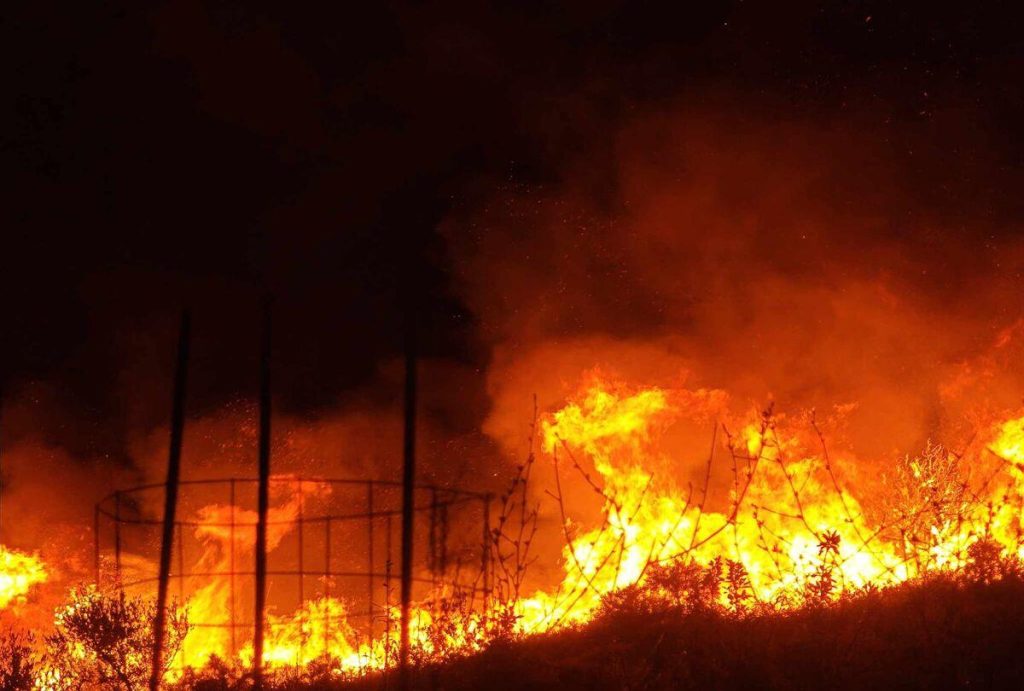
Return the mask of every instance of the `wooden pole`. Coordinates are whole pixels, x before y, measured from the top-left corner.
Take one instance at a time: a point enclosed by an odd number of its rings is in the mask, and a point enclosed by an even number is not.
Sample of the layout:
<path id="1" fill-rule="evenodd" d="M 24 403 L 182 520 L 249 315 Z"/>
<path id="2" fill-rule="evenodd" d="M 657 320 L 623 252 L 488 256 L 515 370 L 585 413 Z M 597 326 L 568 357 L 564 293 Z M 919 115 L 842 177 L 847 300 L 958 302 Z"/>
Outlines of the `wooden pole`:
<path id="1" fill-rule="evenodd" d="M 190 332 L 190 316 L 187 311 L 182 314 L 179 335 L 177 363 L 174 382 L 169 457 L 165 489 L 165 497 L 157 604 L 153 629 L 152 667 L 149 685 L 151 691 L 156 691 L 161 685 L 164 661 L 164 642 L 166 626 L 168 589 L 180 475 L 180 465 L 185 417 L 185 398 Z"/>
<path id="2" fill-rule="evenodd" d="M 255 551 L 255 599 L 253 671 L 254 685 L 257 690 L 263 688 L 263 660 L 266 595 L 267 547 L 267 518 L 269 505 L 271 419 L 271 311 L 269 297 L 264 301 L 264 316 L 260 387 L 259 430 L 259 450 L 258 518 Z"/>
<path id="3" fill-rule="evenodd" d="M 414 520 L 415 475 L 416 388 L 417 380 L 416 370 L 415 313 L 411 307 L 406 314 L 405 338 L 404 440 L 401 554 L 401 622 L 399 655 L 401 684 L 403 689 L 409 689 L 410 677 L 408 670 L 410 611 L 412 588 Z"/>

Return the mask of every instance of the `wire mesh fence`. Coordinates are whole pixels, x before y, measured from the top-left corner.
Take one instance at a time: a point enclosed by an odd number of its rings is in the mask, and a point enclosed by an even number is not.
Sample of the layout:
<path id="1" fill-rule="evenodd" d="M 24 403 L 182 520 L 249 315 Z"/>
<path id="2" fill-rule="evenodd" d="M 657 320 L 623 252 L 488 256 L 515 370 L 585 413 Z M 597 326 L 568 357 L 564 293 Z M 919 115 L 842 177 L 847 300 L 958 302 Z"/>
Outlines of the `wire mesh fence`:
<path id="1" fill-rule="evenodd" d="M 347 643 L 368 643 L 389 635 L 398 601 L 400 563 L 401 483 L 377 480 L 288 477 L 274 476 L 270 483 L 271 501 L 267 524 L 267 626 L 271 640 L 286 627 L 297 627 L 299 646 L 318 643 L 309 637 L 322 636 L 324 646 L 342 632 Z M 188 660 L 209 652 L 235 657 L 251 642 L 254 629 L 255 555 L 257 480 L 248 477 L 180 482 L 178 519 L 174 524 L 170 595 L 188 608 L 191 628 L 204 633 L 187 638 L 181 659 Z M 421 485 L 415 489 L 415 531 L 413 600 L 427 599 L 431 593 L 459 591 L 470 598 L 471 606 L 484 608 L 490 591 L 491 553 L 489 546 L 491 496 L 456 488 Z M 132 595 L 153 595 L 157 586 L 164 484 L 151 484 L 113 492 L 95 505 L 95 580 L 100 587 L 113 587 Z"/>

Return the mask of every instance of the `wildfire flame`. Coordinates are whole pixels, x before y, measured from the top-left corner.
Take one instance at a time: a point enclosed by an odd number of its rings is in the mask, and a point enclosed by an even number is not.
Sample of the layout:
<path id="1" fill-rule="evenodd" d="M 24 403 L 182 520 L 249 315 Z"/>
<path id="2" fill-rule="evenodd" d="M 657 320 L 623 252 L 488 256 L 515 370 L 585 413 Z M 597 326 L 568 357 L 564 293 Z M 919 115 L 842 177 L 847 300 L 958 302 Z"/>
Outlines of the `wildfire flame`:
<path id="1" fill-rule="evenodd" d="M 204 546 L 196 571 L 209 575 L 195 579 L 193 593 L 183 608 L 196 620 L 226 625 L 231 622 L 233 592 L 230 575 L 232 559 L 250 559 L 255 543 L 256 512 L 229 505 L 213 504 L 201 508 L 196 518 L 195 534 Z M 286 477 L 277 477 L 284 483 L 275 483 L 275 487 L 284 492 L 284 499 L 268 510 L 267 550 L 274 550 L 292 526 L 303 503 L 323 497 L 330 489 L 321 483 L 308 481 L 290 483 Z M 230 630 L 215 625 L 193 628 L 183 643 L 180 664 L 199 668 L 213 655 L 228 659 L 232 653 L 232 638 Z M 293 627 L 293 634 L 273 643 L 265 652 L 268 665 L 286 660 L 292 664 L 303 661 L 298 654 L 305 637 L 299 624 L 298 630 Z M 251 643 L 250 650 L 243 653 L 251 660 Z M 272 626 L 271 631 L 281 628 Z"/>
<path id="2" fill-rule="evenodd" d="M 412 636 L 422 657 L 472 652 L 486 645 L 493 622 L 503 613 L 510 617 L 512 635 L 534 633 L 593 618 L 610 594 L 643 584 L 668 565 L 690 565 L 726 574 L 731 586 L 714 591 L 721 606 L 779 612 L 813 602 L 830 602 L 862 588 L 900 583 L 932 572 L 955 571 L 971 564 L 973 545 L 988 545 L 1005 556 L 1024 557 L 1024 416 L 1012 415 L 982 429 L 968 447 L 956 453 L 932 443 L 920 454 L 873 467 L 873 483 L 857 482 L 855 458 L 831 455 L 815 416 L 787 419 L 769 409 L 725 420 L 724 392 L 631 386 L 594 377 L 563 408 L 541 418 L 538 432 L 542 462 L 551 462 L 565 540 L 561 558 L 564 573 L 558 585 L 501 602 L 493 596 L 489 608 L 438 608 L 438 602 L 458 602 L 455 591 L 437 591 L 413 610 Z M 394 624 L 370 641 L 349 622 L 349 603 L 335 596 L 308 599 L 292 613 L 269 613 L 263 663 L 270 669 L 328 663 L 337 675 L 385 668 L 395 663 L 399 629 Z M 195 534 L 204 547 L 185 608 L 194 621 L 227 622 L 232 607 L 228 557 L 251 559 L 254 532 L 225 527 L 255 524 L 254 512 L 216 503 L 198 511 Z M 194 627 L 186 636 L 175 667 L 202 667 L 213 654 L 246 666 L 252 664 L 252 641 L 235 644 L 227 628 Z M 306 480 L 284 484 L 271 509 L 268 548 L 279 545 L 304 505 L 326 498 L 329 486 Z M 0 548 L 0 608 L 16 600 L 46 578 L 45 566 L 37 558 Z M 715 429 L 708 458 L 672 459 L 665 433 L 683 420 L 703 420 Z M 599 501 L 602 521 L 586 529 L 567 513 L 565 491 L 571 482 Z M 382 607 L 381 616 L 393 624 L 399 617 L 394 607 Z"/>
<path id="3" fill-rule="evenodd" d="M 561 453 L 589 484 L 604 497 L 605 525 L 570 539 L 563 556 L 566 577 L 556 592 L 542 592 L 518 604 L 525 631 L 538 631 L 563 622 L 589 619 L 605 594 L 641 581 L 653 566 L 682 559 L 704 564 L 723 559 L 746 574 L 755 600 L 777 607 L 799 606 L 816 593 L 831 598 L 869 584 L 884 585 L 901 582 L 929 571 L 964 567 L 971 545 L 982 539 L 995 541 L 1006 555 L 1023 555 L 1020 510 L 1024 496 L 1024 417 L 1007 420 L 993 428 L 988 446 L 972 450 L 971 467 L 983 471 L 995 462 L 995 472 L 980 473 L 986 479 L 972 486 L 967 473 L 968 459 L 931 444 L 921 457 L 902 459 L 891 475 L 882 509 L 870 512 L 843 485 L 813 418 L 802 436 L 768 411 L 723 440 L 732 469 L 729 497 L 716 512 L 707 505 L 708 486 L 681 488 L 670 480 L 659 482 L 648 469 L 659 465 L 656 432 L 708 401 L 710 392 L 674 392 L 656 388 L 630 390 L 600 381 L 542 423 L 543 448 L 555 458 Z M 599 477 L 591 478 L 577 458 L 581 454 L 591 462 Z M 819 581 L 827 571 L 829 581 L 825 590 Z"/>
<path id="4" fill-rule="evenodd" d="M 48 577 L 46 565 L 37 555 L 29 555 L 0 545 L 0 609 L 4 609 L 14 604 L 23 603 L 28 593 L 33 587 L 46 581 Z"/>
<path id="5" fill-rule="evenodd" d="M 642 582 L 657 566 L 682 560 L 698 564 L 727 563 L 734 574 L 741 573 L 751 600 L 777 611 L 800 606 L 811 599 L 830 600 L 866 586 L 898 584 L 929 572 L 962 568 L 970 561 L 970 546 L 981 540 L 994 541 L 1006 555 L 1024 555 L 1020 506 L 1024 504 L 1024 416 L 999 423 L 987 432 L 988 443 L 959 455 L 932 444 L 919 456 L 900 459 L 885 473 L 884 496 L 870 508 L 846 486 L 839 459 L 832 459 L 813 417 L 801 427 L 767 411 L 752 415 L 734 434 L 722 429 L 702 488 L 654 475 L 652 469 L 666 465 L 659 435 L 680 418 L 721 409 L 723 392 L 633 388 L 602 380 L 591 381 L 578 398 L 540 421 L 541 446 L 559 476 L 575 473 L 601 498 L 603 524 L 580 532 L 571 517 L 565 516 L 564 578 L 557 586 L 508 603 L 519 634 L 534 633 L 590 619 L 608 594 Z M 345 604 L 331 598 L 309 601 L 291 617 L 274 618 L 275 632 L 264 657 L 268 666 L 306 664 L 326 653 L 337 659 L 339 672 L 386 667 L 397 632 L 367 644 L 355 642 L 354 633 L 344 625 Z M 442 645 L 469 651 L 479 648 L 485 615 L 469 615 Z M 429 638 L 432 610 L 424 606 L 415 611 L 413 633 L 429 656 L 438 644 Z M 729 490 L 711 498 L 712 464 L 719 466 L 725 450 Z M 335 632 L 324 632 L 323 621 L 334 621 Z M 722 604 L 737 606 L 723 591 Z M 969 469 L 980 479 L 972 484 Z M 242 655 L 251 661 L 251 648 Z"/>

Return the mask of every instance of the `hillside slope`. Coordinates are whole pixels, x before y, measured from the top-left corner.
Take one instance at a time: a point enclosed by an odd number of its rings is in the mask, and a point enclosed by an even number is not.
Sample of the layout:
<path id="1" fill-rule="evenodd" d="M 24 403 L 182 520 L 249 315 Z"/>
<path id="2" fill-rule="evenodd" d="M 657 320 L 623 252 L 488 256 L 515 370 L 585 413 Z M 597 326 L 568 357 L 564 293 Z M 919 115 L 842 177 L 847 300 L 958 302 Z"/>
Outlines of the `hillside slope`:
<path id="1" fill-rule="evenodd" d="M 988 584 L 940 578 L 864 595 L 831 606 L 803 609 L 792 613 L 738 618 L 712 612 L 700 613 L 614 611 L 584 627 L 495 645 L 483 654 L 417 672 L 413 686 L 417 689 L 490 690 L 543 689 L 566 691 L 581 689 L 859 689 L 1022 688 L 1024 677 L 1024 581 L 1015 577 Z M 380 678 L 345 684 L 346 689 L 383 688 Z"/>

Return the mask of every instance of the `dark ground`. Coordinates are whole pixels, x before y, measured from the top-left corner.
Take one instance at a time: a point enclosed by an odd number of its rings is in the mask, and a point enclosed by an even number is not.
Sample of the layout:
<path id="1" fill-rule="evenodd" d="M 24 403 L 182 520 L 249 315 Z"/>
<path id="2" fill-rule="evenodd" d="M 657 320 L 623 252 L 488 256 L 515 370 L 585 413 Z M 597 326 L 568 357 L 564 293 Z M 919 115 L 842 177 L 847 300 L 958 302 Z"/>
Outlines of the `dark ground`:
<path id="1" fill-rule="evenodd" d="M 1024 583 L 1015 578 L 991 584 L 959 583 L 942 579 L 865 596 L 832 607 L 802 610 L 793 614 L 737 619 L 714 614 L 609 615 L 584 628 L 494 646 L 483 654 L 420 673 L 413 686 L 417 689 L 549 689 L 563 691 L 578 689 L 854 689 L 1021 688 L 1024 678 Z M 349 689 L 384 688 L 380 679 L 345 685 Z"/>

